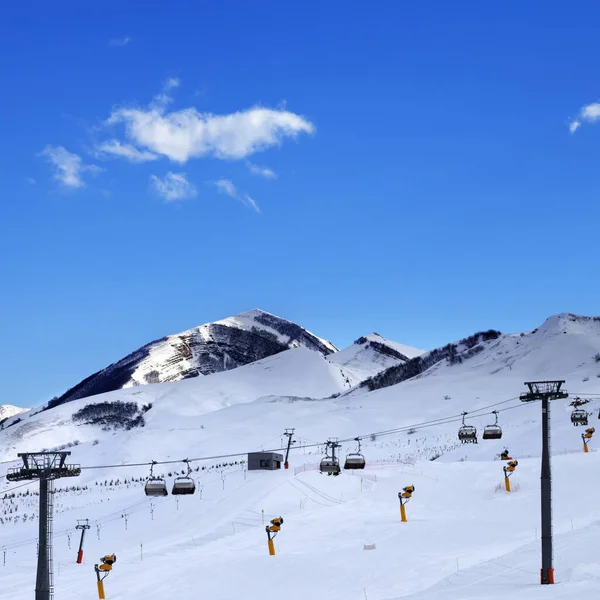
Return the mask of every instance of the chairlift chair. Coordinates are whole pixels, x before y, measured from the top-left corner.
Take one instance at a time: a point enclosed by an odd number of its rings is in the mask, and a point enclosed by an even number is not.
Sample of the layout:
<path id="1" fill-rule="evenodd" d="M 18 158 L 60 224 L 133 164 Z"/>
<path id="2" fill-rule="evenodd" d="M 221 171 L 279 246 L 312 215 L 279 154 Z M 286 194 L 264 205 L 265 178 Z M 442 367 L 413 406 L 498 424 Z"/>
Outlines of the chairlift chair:
<path id="1" fill-rule="evenodd" d="M 152 497 L 163 496 L 167 496 L 168 493 L 165 481 L 159 478 L 148 479 L 145 485 L 145 495 Z"/>
<path id="2" fill-rule="evenodd" d="M 498 423 L 498 411 L 494 410 L 491 414 L 495 414 L 495 424 L 487 425 L 484 429 L 483 436 L 482 436 L 484 440 L 493 439 L 502 439 L 502 430 Z"/>
<path id="3" fill-rule="evenodd" d="M 462 419 L 463 419 L 461 427 L 459 428 L 458 435 L 459 440 L 463 443 L 477 443 L 477 431 L 475 426 L 470 425 L 466 425 L 464 421 L 465 417 L 468 413 L 463 411 L 462 415 Z"/>
<path id="4" fill-rule="evenodd" d="M 163 496 L 167 496 L 168 494 L 166 483 L 162 478 L 153 475 L 153 468 L 157 461 L 153 461 L 151 465 L 150 478 L 146 481 L 145 488 L 145 495 L 152 497 Z"/>
<path id="5" fill-rule="evenodd" d="M 354 438 L 358 445 L 357 451 L 353 453 L 349 453 L 346 457 L 344 469 L 349 470 L 364 469 L 366 464 L 365 458 L 361 453 L 360 438 Z"/>
<path id="6" fill-rule="evenodd" d="M 320 465 L 320 472 L 335 476 L 339 475 L 341 471 L 338 459 L 336 458 L 326 457 L 321 460 Z"/>
<path id="7" fill-rule="evenodd" d="M 171 493 L 173 495 L 185 495 L 194 494 L 196 488 L 194 480 L 190 477 L 191 469 L 189 465 L 189 460 L 183 461 L 187 464 L 188 472 L 186 476 L 182 476 L 178 477 L 174 480 L 173 487 Z"/>
<path id="8" fill-rule="evenodd" d="M 580 409 L 575 409 L 571 414 L 571 421 L 575 427 L 581 425 L 587 426 L 588 422 L 588 414 L 586 410 Z"/>

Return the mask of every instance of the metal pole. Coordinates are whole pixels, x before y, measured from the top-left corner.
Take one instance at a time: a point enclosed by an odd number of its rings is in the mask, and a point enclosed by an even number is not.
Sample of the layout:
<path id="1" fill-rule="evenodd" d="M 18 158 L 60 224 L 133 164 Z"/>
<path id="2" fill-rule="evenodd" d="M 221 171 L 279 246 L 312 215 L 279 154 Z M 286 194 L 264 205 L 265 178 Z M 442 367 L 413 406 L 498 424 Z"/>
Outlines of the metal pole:
<path id="1" fill-rule="evenodd" d="M 554 584 L 554 578 L 552 538 L 552 507 L 551 484 L 550 443 L 550 405 L 548 396 L 546 394 L 542 399 L 542 437 L 543 443 L 541 465 L 541 529 L 542 559 L 541 584 Z"/>
<path id="2" fill-rule="evenodd" d="M 49 516 L 48 505 L 48 480 L 45 475 L 41 475 L 40 480 L 39 521 L 39 544 L 37 570 L 35 594 L 35 600 L 50 600 L 51 596 L 50 591 L 49 557 L 48 548 L 48 520 Z"/>

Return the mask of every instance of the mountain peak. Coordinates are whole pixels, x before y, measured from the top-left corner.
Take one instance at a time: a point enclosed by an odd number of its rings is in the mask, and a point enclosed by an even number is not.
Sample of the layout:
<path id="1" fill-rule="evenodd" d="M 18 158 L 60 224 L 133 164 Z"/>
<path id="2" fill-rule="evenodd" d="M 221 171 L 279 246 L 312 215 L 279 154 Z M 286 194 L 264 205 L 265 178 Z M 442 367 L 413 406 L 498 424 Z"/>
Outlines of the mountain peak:
<path id="1" fill-rule="evenodd" d="M 0 420 L 6 419 L 12 417 L 21 413 L 27 410 L 23 408 L 17 407 L 13 405 L 5 404 L 7 405 L 0 405 Z"/>
<path id="2" fill-rule="evenodd" d="M 129 387 L 148 384 L 177 381 L 233 369 L 292 348 L 303 347 L 327 355 L 337 351 L 336 347 L 328 341 L 316 336 L 297 324 L 260 309 L 254 309 L 156 340 L 138 349 L 122 359 L 95 373 L 52 401 L 48 406 L 56 406 L 72 400 Z"/>

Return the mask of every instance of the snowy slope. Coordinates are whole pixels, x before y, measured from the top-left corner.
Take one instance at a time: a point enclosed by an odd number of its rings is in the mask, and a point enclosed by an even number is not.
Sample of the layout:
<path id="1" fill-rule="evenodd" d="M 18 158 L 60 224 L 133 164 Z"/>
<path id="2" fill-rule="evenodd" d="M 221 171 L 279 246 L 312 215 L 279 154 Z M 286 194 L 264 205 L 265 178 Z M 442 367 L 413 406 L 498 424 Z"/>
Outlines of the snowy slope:
<path id="1" fill-rule="evenodd" d="M 355 385 L 391 366 L 400 364 L 424 353 L 424 351 L 400 344 L 386 339 L 374 333 L 360 338 L 352 345 L 333 354 L 328 357 L 329 361 L 340 366 L 346 374 L 351 385 Z"/>
<path id="2" fill-rule="evenodd" d="M 337 350 L 331 343 L 321 339 L 296 324 L 258 309 L 254 309 L 241 314 L 169 336 L 146 345 L 113 364 L 87 378 L 50 403 L 51 407 L 77 399 L 115 390 L 152 383 L 177 381 L 233 369 L 291 348 L 305 347 L 325 355 Z"/>
<path id="3" fill-rule="evenodd" d="M 232 371 L 175 383 L 151 385 L 82 400 L 34 415 L 0 433 L 4 461 L 24 449 L 71 443 L 72 460 L 86 466 L 204 457 L 281 447 L 283 429 L 294 426 L 299 440 L 290 457 L 292 470 L 275 472 L 245 472 L 241 456 L 192 462 L 199 492 L 193 497 L 147 500 L 136 478 L 147 476 L 148 467 L 85 469 L 76 482 L 81 489 L 56 493 L 56 586 L 64 600 L 95 598 L 92 564 L 103 554 L 116 551 L 119 560 L 106 583 L 108 599 L 159 599 L 168 594 L 187 600 L 203 595 L 224 599 L 272 600 L 285 593 L 290 600 L 303 600 L 318 593 L 334 600 L 361 599 L 375 600 L 451 598 L 467 599 L 595 597 L 600 580 L 600 513 L 597 501 L 600 438 L 591 441 L 591 453 L 582 453 L 581 428 L 570 425 L 568 400 L 552 404 L 552 432 L 556 587 L 539 587 L 539 502 L 540 405 L 520 403 L 524 381 L 549 377 L 566 379 L 566 389 L 589 399 L 590 425 L 596 424 L 600 400 L 600 363 L 593 358 L 600 352 L 600 321 L 559 314 L 526 335 L 504 335 L 483 343 L 483 348 L 461 362 L 444 359 L 415 378 L 372 391 L 356 386 L 349 395 L 329 396 L 347 386 L 342 367 L 307 349 L 291 350 Z M 21 600 L 31 597 L 35 559 L 36 497 L 23 496 L 3 500 L 0 533 L 7 555 L 6 568 L 0 567 L 2 599 Z M 113 398 L 130 398 L 137 392 L 140 404 L 151 404 L 143 429 L 104 431 L 98 426 L 72 424 L 71 414 L 86 404 Z M 332 435 L 343 440 L 364 434 L 363 449 L 369 465 L 364 472 L 327 478 L 314 469 L 322 455 L 322 443 Z M 504 439 L 460 446 L 456 436 L 462 410 L 479 429 L 492 420 L 492 408 L 498 408 Z M 511 495 L 502 490 L 502 464 L 494 458 L 506 444 L 518 462 Z M 75 565 L 75 524 L 78 517 L 91 519 L 84 566 Z M 264 520 L 282 515 L 286 521 L 276 540 L 277 557 L 267 556 Z M 409 523 L 399 523 L 397 492 L 408 483 L 417 487 L 407 508 Z M 170 483 L 184 463 L 156 467 Z M 354 443 L 342 441 L 341 455 L 354 449 Z M 375 550 L 363 550 L 363 544 L 376 544 Z M 0 493 L 12 485 L 2 482 Z"/>
<path id="4" fill-rule="evenodd" d="M 27 409 L 17 407 L 13 405 L 0 405 L 0 421 L 7 418 L 12 417 L 27 410 Z"/>
<path id="5" fill-rule="evenodd" d="M 139 454 L 136 460 L 143 460 L 148 446 L 155 448 L 157 456 L 166 456 L 171 448 L 182 447 L 188 438 L 194 440 L 209 438 L 214 435 L 219 436 L 220 427 L 215 431 L 208 427 L 204 430 L 206 416 L 231 406 L 251 402 L 270 402 L 272 398 L 307 398 L 329 396 L 347 387 L 344 376 L 338 367 L 329 363 L 321 354 L 304 348 L 295 348 L 230 371 L 173 383 L 155 384 L 121 390 L 73 401 L 46 411 L 32 410 L 28 417 L 12 426 L 13 419 L 8 421 L 6 430 L 0 438 L 0 460 L 5 460 L 15 452 L 47 449 L 77 442 L 113 439 L 113 432 L 104 432 L 100 426 L 87 426 L 73 423 L 72 415 L 87 405 L 100 404 L 108 402 L 135 402 L 140 408 L 153 405 L 144 416 L 147 426 L 121 434 L 119 451 L 131 455 Z M 231 440 L 223 439 L 223 447 Z"/>

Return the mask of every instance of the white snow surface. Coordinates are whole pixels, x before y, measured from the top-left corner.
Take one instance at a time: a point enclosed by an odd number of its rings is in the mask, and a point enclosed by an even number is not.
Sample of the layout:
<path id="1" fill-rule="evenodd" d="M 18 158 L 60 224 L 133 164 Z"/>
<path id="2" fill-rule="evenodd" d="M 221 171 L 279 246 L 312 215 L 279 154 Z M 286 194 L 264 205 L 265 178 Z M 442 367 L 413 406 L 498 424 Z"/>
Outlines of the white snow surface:
<path id="1" fill-rule="evenodd" d="M 570 425 L 568 399 L 552 402 L 552 451 L 556 586 L 539 586 L 540 551 L 539 508 L 540 404 L 519 402 L 525 381 L 563 378 L 570 394 L 589 398 L 590 427 L 597 422 L 600 394 L 600 363 L 593 358 L 600 350 L 600 321 L 558 315 L 530 334 L 504 336 L 487 344 L 482 352 L 457 365 L 439 364 L 417 378 L 373 392 L 358 388 L 351 395 L 329 396 L 348 385 L 339 367 L 316 353 L 300 348 L 231 371 L 176 383 L 149 385 L 84 399 L 29 416 L 0 433 L 0 459 L 11 460 L 18 452 L 74 443 L 69 461 L 103 468 L 83 470 L 80 477 L 55 483 L 55 598 L 74 600 L 97 598 L 93 565 L 104 554 L 115 552 L 118 560 L 104 584 L 110 600 L 196 599 L 203 596 L 220 599 L 301 600 L 320 594 L 332 600 L 435 600 L 484 600 L 595 597 L 600 583 L 600 529 L 598 440 L 592 439 L 589 453 L 582 453 L 581 428 Z M 148 467 L 117 468 L 118 464 L 205 457 L 281 447 L 284 428 L 295 427 L 298 441 L 290 456 L 291 470 L 268 472 L 245 471 L 241 456 L 191 462 L 198 490 L 194 496 L 147 499 L 137 478 L 148 476 Z M 6 565 L 0 565 L 2 600 L 31 599 L 35 583 L 37 495 L 2 499 L 1 546 L 6 548 Z M 73 423 L 71 414 L 87 404 L 111 399 L 135 399 L 141 404 L 152 403 L 143 428 L 115 432 Z M 405 427 L 411 430 L 366 437 L 361 446 L 368 463 L 365 471 L 345 471 L 337 478 L 319 474 L 317 467 L 323 447 L 311 447 L 335 435 L 342 440 L 341 456 L 355 449 L 352 437 Z M 493 420 L 492 408 L 498 408 L 504 439 L 460 446 L 456 434 L 460 422 L 435 423 L 468 410 L 467 421 L 481 428 Z M 512 493 L 503 491 L 502 463 L 494 457 L 506 446 L 520 463 L 511 479 Z M 81 518 L 91 519 L 82 566 L 75 563 L 78 540 L 74 527 Z M 285 522 L 275 541 L 276 556 L 268 556 L 265 523 L 281 514 Z M 400 523 L 397 492 L 412 483 L 416 491 L 407 506 L 408 523 Z M 155 471 L 171 483 L 185 465 L 156 465 Z M 1 480 L 0 496 L 17 485 Z M 11 491 L 15 494 L 37 489 L 35 484 Z"/>
<path id="2" fill-rule="evenodd" d="M 5 405 L 0 405 L 0 420 L 7 418 L 12 417 L 26 411 L 27 409 L 22 408 L 12 405 L 7 404 Z"/>
<path id="3" fill-rule="evenodd" d="M 368 342 L 380 344 L 410 359 L 423 354 L 425 351 L 414 348 L 388 340 L 377 334 L 373 333 L 358 339 L 363 341 L 355 343 L 327 357 L 330 362 L 340 366 L 350 385 L 355 385 L 376 374 L 394 365 L 400 364 L 405 361 L 394 356 L 378 350 Z"/>
<path id="4" fill-rule="evenodd" d="M 423 350 L 412 347 L 384 338 L 378 334 L 372 333 L 365 336 L 368 340 L 380 343 L 388 346 L 410 359 L 421 355 L 425 353 L 425 350 Z"/>

